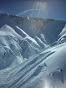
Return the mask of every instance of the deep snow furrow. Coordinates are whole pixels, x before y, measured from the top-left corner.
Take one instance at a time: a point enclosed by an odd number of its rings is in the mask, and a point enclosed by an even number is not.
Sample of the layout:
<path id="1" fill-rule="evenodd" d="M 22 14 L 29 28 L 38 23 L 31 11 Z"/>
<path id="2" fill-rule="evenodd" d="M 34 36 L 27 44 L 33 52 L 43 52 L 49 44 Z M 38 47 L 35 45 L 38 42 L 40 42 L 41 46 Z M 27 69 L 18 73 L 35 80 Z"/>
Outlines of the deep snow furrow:
<path id="1" fill-rule="evenodd" d="M 55 52 L 52 52 L 48 53 L 45 57 L 42 53 L 42 59 L 40 58 L 37 63 L 34 63 L 34 65 L 30 65 L 32 66 L 25 71 L 25 68 L 24 71 L 26 72 L 22 72 L 18 74 L 21 74 L 21 76 L 13 82 L 14 83 L 10 86 L 8 87 L 10 88 L 14 85 L 15 86 L 18 81 L 18 85 L 19 83 L 19 81 L 21 81 L 25 75 L 26 76 L 28 73 L 29 75 L 29 72 L 33 69 L 44 60 L 50 55 L 54 53 Z M 44 56 L 44 57 L 43 58 L 43 56 Z M 21 80 L 20 80 L 20 79 L 21 79 Z"/>
<path id="2" fill-rule="evenodd" d="M 9 71 L 12 71 L 10 73 L 10 77 L 14 77 L 15 79 L 15 76 L 18 76 L 20 72 L 21 75 L 21 71 L 23 73 L 22 71 L 24 70 L 25 71 L 27 70 L 24 68 L 28 68 L 31 63 L 33 62 L 37 63 L 35 61 L 39 60 L 40 59 L 39 56 L 42 55 L 44 56 L 44 54 L 50 53 L 48 52 L 45 53 L 43 53 L 41 54 L 36 57 L 34 58 L 36 59 L 33 59 L 30 61 L 28 63 L 26 62 L 24 62 L 28 64 L 24 65 L 23 67 L 23 63 L 19 66 L 21 66 L 21 69 L 18 69 L 18 71 L 16 73 L 14 69 L 17 69 L 17 67 Z"/>

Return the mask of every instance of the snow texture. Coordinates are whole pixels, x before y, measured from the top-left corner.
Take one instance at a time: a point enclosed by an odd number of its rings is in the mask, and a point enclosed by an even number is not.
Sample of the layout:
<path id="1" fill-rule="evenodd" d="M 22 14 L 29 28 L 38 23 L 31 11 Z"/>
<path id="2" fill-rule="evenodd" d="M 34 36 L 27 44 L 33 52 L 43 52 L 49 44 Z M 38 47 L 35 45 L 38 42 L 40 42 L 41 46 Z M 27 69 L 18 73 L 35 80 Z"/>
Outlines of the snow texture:
<path id="1" fill-rule="evenodd" d="M 0 14 L 0 88 L 66 88 L 66 21 L 61 21 L 49 19 L 34 18 L 24 17 L 20 17 L 7 14 Z"/>

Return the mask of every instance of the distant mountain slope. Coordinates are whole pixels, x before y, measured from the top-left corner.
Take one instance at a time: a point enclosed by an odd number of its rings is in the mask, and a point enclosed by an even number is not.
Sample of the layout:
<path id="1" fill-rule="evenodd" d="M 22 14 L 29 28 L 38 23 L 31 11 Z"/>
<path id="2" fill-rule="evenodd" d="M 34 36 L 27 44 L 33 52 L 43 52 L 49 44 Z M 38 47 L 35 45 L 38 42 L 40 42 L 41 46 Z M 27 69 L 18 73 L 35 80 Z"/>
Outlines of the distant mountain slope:
<path id="1" fill-rule="evenodd" d="M 39 37 L 40 37 L 40 34 L 44 34 L 45 37 L 47 42 L 50 43 L 51 43 L 55 42 L 58 38 L 58 36 L 62 30 L 66 23 L 66 21 L 61 21 L 49 19 L 34 18 L 29 18 L 28 20 L 28 17 L 20 17 L 6 14 L 0 14 L 0 27 L 1 27 L 5 24 L 6 24 L 15 29 L 16 32 L 16 28 L 15 27 L 16 25 L 26 32 L 27 34 L 34 38 L 35 36 L 35 35 Z M 19 34 L 20 36 L 20 31 Z"/>

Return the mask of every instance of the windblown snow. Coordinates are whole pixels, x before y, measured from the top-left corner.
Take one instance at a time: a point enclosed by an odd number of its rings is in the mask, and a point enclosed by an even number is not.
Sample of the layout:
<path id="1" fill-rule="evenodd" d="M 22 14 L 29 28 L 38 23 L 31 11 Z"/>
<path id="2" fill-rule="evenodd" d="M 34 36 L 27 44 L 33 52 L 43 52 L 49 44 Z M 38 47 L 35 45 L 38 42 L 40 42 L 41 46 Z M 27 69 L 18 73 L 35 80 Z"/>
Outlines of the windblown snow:
<path id="1" fill-rule="evenodd" d="M 0 14 L 0 88 L 66 88 L 66 21 L 61 21 L 49 19 L 34 18 L 22 17 L 15 16 L 6 14 Z"/>

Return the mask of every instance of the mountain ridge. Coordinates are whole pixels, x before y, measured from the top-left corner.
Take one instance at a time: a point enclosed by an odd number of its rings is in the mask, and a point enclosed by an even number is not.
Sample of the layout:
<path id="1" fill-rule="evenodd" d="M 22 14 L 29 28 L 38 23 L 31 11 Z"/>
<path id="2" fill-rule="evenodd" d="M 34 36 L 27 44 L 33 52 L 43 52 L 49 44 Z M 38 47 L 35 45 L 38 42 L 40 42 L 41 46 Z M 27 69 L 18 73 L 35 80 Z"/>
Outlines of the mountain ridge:
<path id="1" fill-rule="evenodd" d="M 16 25 L 24 31 L 29 35 L 34 38 L 35 36 L 35 35 L 39 37 L 40 37 L 40 34 L 44 34 L 46 41 L 51 44 L 52 43 L 57 40 L 58 40 L 58 36 L 59 34 L 62 30 L 66 23 L 66 21 L 62 21 L 50 20 L 39 18 L 29 18 L 28 20 L 28 17 L 18 17 L 14 15 L 2 14 L 4 15 L 0 15 L 0 18 L 1 22 L 0 27 L 1 27 L 5 24 L 9 25 L 10 26 L 16 30 L 15 25 L 16 27 Z M 52 36 L 51 34 L 52 32 Z"/>

